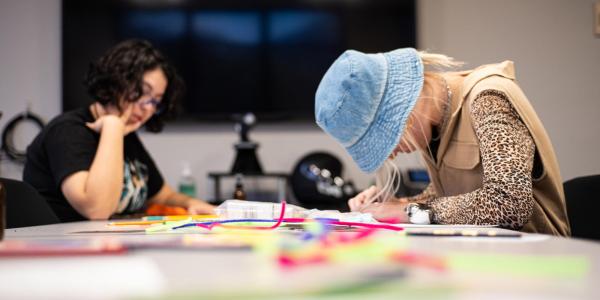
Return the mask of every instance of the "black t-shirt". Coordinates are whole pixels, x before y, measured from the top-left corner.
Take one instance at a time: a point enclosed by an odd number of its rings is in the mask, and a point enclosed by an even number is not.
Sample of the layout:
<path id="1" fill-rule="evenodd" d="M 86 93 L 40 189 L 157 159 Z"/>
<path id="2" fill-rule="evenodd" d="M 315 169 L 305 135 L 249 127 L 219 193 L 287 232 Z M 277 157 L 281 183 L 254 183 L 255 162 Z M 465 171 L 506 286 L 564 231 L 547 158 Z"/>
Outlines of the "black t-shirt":
<path id="1" fill-rule="evenodd" d="M 62 222 L 82 220 L 86 219 L 71 206 L 61 191 L 61 185 L 64 179 L 75 172 L 89 170 L 94 159 L 101 135 L 86 127 L 85 123 L 94 121 L 92 114 L 87 107 L 62 114 L 51 121 L 34 140 L 27 149 L 27 159 L 24 171 L 23 179 L 37 189 L 46 199 Z M 146 200 L 152 197 L 162 188 L 164 181 L 159 171 L 135 132 L 124 137 L 124 180 L 123 189 L 119 204 L 115 213 L 120 214 L 134 213 L 143 208 Z"/>

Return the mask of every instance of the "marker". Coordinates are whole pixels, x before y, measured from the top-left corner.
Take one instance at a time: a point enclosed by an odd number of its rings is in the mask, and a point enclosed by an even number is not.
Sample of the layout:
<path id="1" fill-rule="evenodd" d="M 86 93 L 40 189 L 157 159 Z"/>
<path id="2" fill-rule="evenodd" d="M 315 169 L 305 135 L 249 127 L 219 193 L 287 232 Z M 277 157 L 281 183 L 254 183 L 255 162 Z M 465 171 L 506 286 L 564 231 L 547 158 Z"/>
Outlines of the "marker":
<path id="1" fill-rule="evenodd" d="M 172 216 L 147 216 L 142 218 L 143 221 L 177 221 L 190 219 L 195 220 L 216 219 L 218 219 L 218 216 L 214 215 L 174 215 Z"/>
<path id="2" fill-rule="evenodd" d="M 107 225 L 112 226 L 120 226 L 139 225 L 150 225 L 159 223 L 163 223 L 165 221 L 160 220 L 156 220 L 154 221 L 129 221 L 115 222 L 111 222 Z"/>

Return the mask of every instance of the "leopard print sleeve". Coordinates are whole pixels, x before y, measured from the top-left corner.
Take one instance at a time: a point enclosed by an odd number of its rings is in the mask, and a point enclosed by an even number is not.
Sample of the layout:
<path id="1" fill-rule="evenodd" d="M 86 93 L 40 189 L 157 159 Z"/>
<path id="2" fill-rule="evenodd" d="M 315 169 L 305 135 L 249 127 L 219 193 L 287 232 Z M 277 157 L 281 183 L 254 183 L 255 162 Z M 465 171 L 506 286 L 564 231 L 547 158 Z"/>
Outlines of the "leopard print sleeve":
<path id="1" fill-rule="evenodd" d="M 434 222 L 442 224 L 462 224 L 495 225 L 512 229 L 520 229 L 528 222 L 533 210 L 533 198 L 531 174 L 534 160 L 535 145 L 528 130 L 504 93 L 496 90 L 485 90 L 478 95 L 471 104 L 471 112 L 474 129 L 480 144 L 480 151 L 483 170 L 483 182 L 482 187 L 474 191 L 456 196 L 433 198 L 429 203 L 432 209 Z"/>

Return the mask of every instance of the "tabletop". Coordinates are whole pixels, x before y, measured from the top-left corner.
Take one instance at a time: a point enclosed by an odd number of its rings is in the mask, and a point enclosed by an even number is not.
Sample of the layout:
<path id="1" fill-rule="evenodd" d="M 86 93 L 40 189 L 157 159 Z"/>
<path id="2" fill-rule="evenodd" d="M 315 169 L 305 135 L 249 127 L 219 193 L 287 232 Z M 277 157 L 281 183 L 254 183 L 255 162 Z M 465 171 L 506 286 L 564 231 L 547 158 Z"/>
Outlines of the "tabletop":
<path id="1" fill-rule="evenodd" d="M 83 241 L 111 239 L 146 245 L 150 242 L 160 247 L 134 247 L 126 252 L 113 255 L 85 255 L 50 257 L 45 256 L 0 258 L 0 298 L 32 298 L 58 299 L 77 298 L 96 299 L 163 298 L 167 299 L 230 298 L 339 298 L 344 299 L 395 298 L 401 295 L 431 298 L 511 298 L 590 299 L 600 295 L 600 243 L 583 240 L 535 234 L 524 234 L 520 237 L 470 237 L 410 236 L 413 232 L 439 230 L 506 233 L 515 233 L 509 230 L 474 227 L 438 226 L 406 226 L 403 233 L 380 232 L 376 234 L 377 241 L 334 250 L 322 248 L 315 252 L 335 255 L 334 259 L 304 263 L 294 267 L 284 267 L 273 254 L 283 242 L 274 242 L 270 248 L 254 245 L 250 247 L 165 247 L 165 243 L 181 237 L 205 238 L 209 240 L 219 234 L 191 232 L 147 235 L 143 230 L 110 227 L 106 221 L 86 221 L 5 230 L 5 241 Z M 294 242 L 302 232 L 287 230 L 270 234 Z M 401 261 L 386 259 L 380 250 L 390 246 L 397 250 L 394 255 L 401 255 Z"/>

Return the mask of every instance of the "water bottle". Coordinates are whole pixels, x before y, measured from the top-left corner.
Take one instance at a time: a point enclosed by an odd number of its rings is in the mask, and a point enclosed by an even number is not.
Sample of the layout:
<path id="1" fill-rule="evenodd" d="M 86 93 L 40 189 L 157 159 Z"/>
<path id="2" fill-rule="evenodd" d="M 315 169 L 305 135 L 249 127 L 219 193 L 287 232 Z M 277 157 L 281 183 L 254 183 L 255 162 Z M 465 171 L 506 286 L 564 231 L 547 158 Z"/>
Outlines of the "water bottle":
<path id="1" fill-rule="evenodd" d="M 195 179 L 192 174 L 191 166 L 188 162 L 184 162 L 181 176 L 178 185 L 178 189 L 179 193 L 185 194 L 191 197 L 196 198 L 196 186 Z"/>

